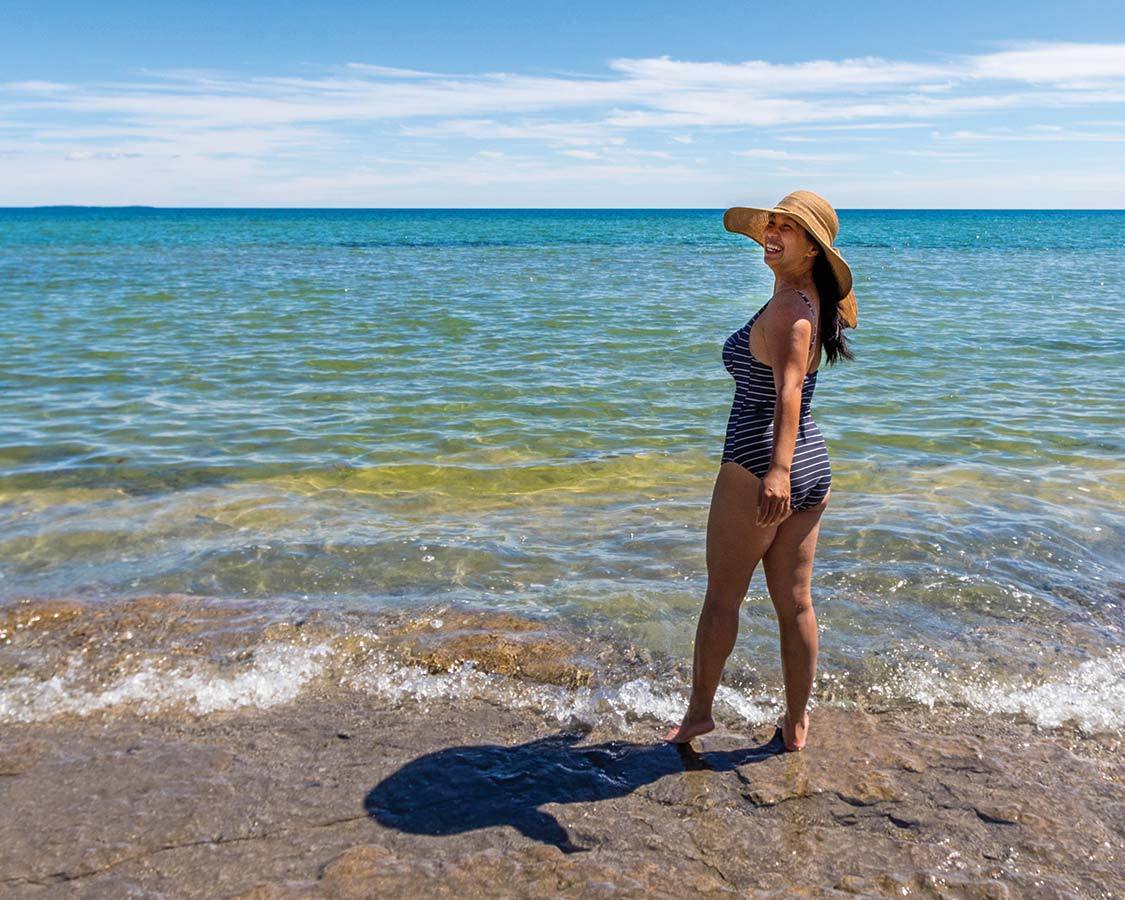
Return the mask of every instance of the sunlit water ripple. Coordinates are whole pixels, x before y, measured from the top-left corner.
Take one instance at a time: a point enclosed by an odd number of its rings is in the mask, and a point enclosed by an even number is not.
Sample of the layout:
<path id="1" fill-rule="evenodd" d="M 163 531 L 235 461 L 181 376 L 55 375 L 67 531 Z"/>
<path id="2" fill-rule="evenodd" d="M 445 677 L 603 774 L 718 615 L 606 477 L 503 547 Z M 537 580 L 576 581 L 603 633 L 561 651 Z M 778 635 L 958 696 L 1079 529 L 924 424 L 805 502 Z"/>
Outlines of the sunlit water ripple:
<path id="1" fill-rule="evenodd" d="M 769 297 L 773 277 L 750 242 L 722 232 L 718 211 L 278 211 L 0 210 L 0 598 L 175 593 L 381 608 L 454 602 L 560 620 L 679 656 L 688 654 L 704 584 L 703 531 L 733 386 L 720 360 L 721 343 Z M 906 695 L 923 681 L 1019 678 L 1121 657 L 1125 575 L 1125 438 L 1122 426 L 1125 254 L 1125 213 L 844 211 L 840 247 L 855 269 L 861 325 L 852 335 L 857 362 L 822 370 L 812 411 L 828 442 L 835 476 L 818 552 L 814 596 L 822 629 L 822 665 L 885 684 L 889 665 Z M 745 606 L 736 663 L 775 667 L 776 628 L 760 574 Z"/>

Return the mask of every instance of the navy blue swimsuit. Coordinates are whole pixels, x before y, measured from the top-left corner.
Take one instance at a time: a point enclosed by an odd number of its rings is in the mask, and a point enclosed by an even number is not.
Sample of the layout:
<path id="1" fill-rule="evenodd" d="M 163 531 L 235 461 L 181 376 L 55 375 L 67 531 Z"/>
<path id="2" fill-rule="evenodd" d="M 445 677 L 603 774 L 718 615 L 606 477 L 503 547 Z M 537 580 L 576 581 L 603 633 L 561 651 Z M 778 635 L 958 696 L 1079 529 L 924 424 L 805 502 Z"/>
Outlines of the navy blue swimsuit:
<path id="1" fill-rule="evenodd" d="M 757 360 L 749 350 L 749 333 L 754 323 L 767 306 L 768 302 L 743 327 L 729 336 L 723 347 L 723 363 L 735 380 L 735 392 L 726 433 L 722 462 L 735 461 L 761 479 L 765 477 L 773 457 L 773 425 L 776 395 L 772 368 Z M 820 503 L 828 493 L 831 481 L 831 471 L 825 440 L 810 414 L 811 401 L 816 382 L 817 372 L 806 375 L 802 385 L 800 416 L 790 476 L 791 508 L 796 511 L 810 508 Z M 813 308 L 802 292 L 801 297 Z"/>

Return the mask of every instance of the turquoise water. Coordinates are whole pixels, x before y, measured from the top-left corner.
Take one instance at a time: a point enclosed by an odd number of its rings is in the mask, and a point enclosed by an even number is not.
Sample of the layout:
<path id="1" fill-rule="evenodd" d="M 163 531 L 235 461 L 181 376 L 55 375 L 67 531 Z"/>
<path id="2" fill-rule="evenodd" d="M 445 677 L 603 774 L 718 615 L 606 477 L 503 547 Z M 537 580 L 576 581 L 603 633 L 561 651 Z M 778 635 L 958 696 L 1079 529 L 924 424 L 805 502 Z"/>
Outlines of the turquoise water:
<path id="1" fill-rule="evenodd" d="M 0 599 L 169 593 L 384 608 L 452 601 L 588 626 L 674 656 L 688 654 L 705 580 L 702 534 L 734 384 L 721 364 L 722 341 L 768 299 L 773 281 L 756 245 L 721 230 L 721 211 L 553 211 L 93 210 L 0 210 Z M 1124 303 L 1125 212 L 842 211 L 840 247 L 855 271 L 861 325 L 852 335 L 857 362 L 822 369 L 812 411 L 829 444 L 834 491 L 822 528 L 814 586 L 825 668 L 887 684 L 884 665 L 898 673 L 895 690 L 918 696 L 917 672 L 948 685 L 1105 663 L 1120 680 L 1125 591 Z M 753 581 L 736 658 L 743 666 L 776 666 L 776 633 L 761 574 Z"/>

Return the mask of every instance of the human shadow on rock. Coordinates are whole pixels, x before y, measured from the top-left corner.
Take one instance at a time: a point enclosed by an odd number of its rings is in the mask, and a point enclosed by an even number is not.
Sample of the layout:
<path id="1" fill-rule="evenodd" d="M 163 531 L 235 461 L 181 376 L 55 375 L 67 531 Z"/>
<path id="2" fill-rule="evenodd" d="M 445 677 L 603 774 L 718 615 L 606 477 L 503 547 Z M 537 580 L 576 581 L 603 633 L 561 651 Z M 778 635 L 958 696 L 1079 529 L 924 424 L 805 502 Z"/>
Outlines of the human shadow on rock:
<path id="1" fill-rule="evenodd" d="M 412 834 L 449 835 L 499 825 L 510 825 L 529 838 L 572 852 L 586 849 L 573 844 L 567 832 L 554 817 L 538 808 L 546 804 L 588 802 L 624 796 L 665 776 L 691 770 L 736 771 L 738 766 L 767 759 L 783 750 L 778 732 L 767 744 L 728 751 L 695 752 L 688 745 L 663 743 L 643 745 L 616 741 L 582 747 L 573 746 L 584 737 L 581 733 L 561 733 L 516 746 L 480 745 L 450 747 L 412 760 L 375 786 L 365 797 L 365 811 L 382 825 Z"/>

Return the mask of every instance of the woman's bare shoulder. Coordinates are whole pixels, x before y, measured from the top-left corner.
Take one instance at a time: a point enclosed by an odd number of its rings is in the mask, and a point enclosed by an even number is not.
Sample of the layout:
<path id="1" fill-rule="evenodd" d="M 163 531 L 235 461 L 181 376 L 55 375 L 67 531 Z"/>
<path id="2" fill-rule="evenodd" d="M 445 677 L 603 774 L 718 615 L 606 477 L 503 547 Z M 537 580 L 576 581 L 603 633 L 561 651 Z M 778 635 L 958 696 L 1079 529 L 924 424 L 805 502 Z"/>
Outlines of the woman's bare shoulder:
<path id="1" fill-rule="evenodd" d="M 816 310 L 817 298 L 794 288 L 783 288 L 772 296 L 768 305 L 768 312 L 769 318 L 774 327 L 791 327 L 802 321 L 807 322 L 811 326 L 817 317 Z"/>

